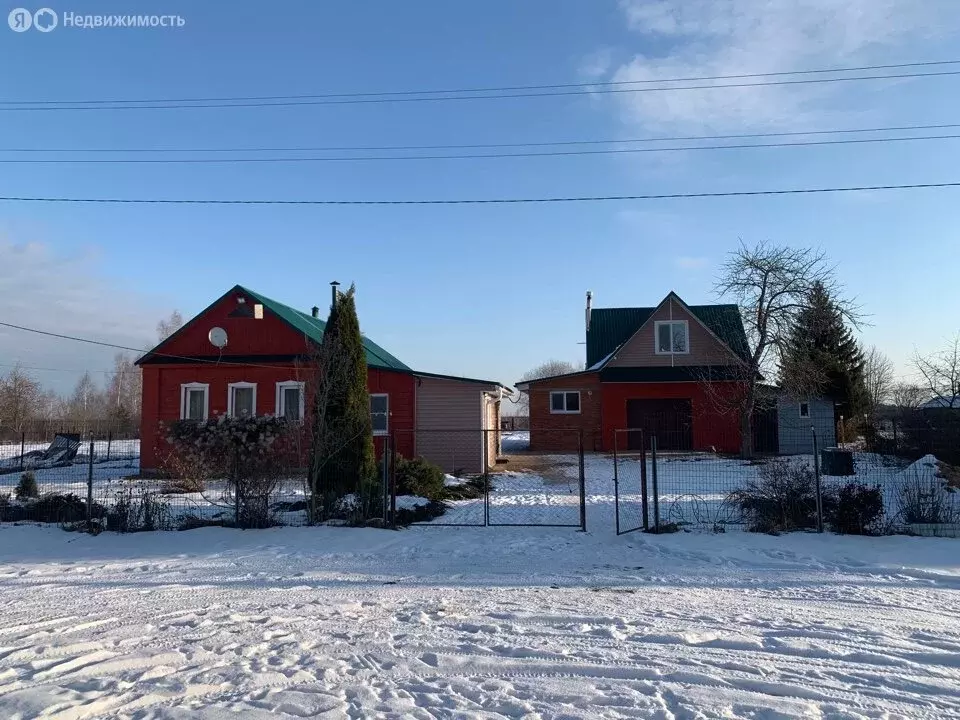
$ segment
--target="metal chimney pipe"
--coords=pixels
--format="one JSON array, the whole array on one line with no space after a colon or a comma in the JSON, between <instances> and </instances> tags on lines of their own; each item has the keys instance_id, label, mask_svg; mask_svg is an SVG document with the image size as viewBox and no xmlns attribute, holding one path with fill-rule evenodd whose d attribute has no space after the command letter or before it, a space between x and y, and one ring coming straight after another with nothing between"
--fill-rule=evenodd
<instances>
[{"instance_id":1,"label":"metal chimney pipe","mask_svg":"<svg viewBox=\"0 0 960 720\"><path fill-rule=\"evenodd\" d=\"M315 306L313 306L311 312L312 317L314 318L318 318L319 316L319 307Z\"/></svg>"},{"instance_id":2,"label":"metal chimney pipe","mask_svg":"<svg viewBox=\"0 0 960 720\"><path fill-rule=\"evenodd\" d=\"M338 287L341 284L337 281L333 281L330 283L331 287L331 307L335 306L337 301Z\"/></svg>"},{"instance_id":3,"label":"metal chimney pipe","mask_svg":"<svg viewBox=\"0 0 960 720\"><path fill-rule=\"evenodd\" d=\"M588 290L586 293L586 302L585 319L585 323L586 331L589 332L590 328L591 321L592 303L592 292Z\"/></svg>"}]
</instances>

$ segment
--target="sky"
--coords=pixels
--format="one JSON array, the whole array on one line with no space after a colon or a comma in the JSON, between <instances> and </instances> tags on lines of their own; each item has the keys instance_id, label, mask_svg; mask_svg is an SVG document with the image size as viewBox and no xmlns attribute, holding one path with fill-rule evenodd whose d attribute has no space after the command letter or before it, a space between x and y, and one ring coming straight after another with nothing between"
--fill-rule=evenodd
<instances>
[{"instance_id":1,"label":"sky","mask_svg":"<svg viewBox=\"0 0 960 720\"><path fill-rule=\"evenodd\" d=\"M583 361L583 296L592 289L595 307L655 305L672 289L691 305L718 301L712 287L726 255L743 241L821 248L869 317L859 335L888 354L905 377L913 352L931 353L959 330L960 188L848 194L560 204L436 206L255 206L97 205L0 202L0 315L8 322L135 347L152 346L157 321L176 308L189 318L237 283L304 310L328 304L330 280L356 284L362 331L415 369L515 383L524 371L549 359ZM960 5L952 0L489 0L485 3L288 1L278 2L136 2L136 13L180 15L183 27L71 29L15 33L0 23L0 100L7 102L299 95L623 81L960 59ZM25 111L0 108L0 160L145 157L129 154L65 153L65 149L193 148L198 149L514 143L847 129L960 122L960 75L902 80L484 100L227 108ZM960 139L896 143L527 158L247 164L0 163L0 196L386 200L678 193L960 181ZM83 371L110 369L114 351L0 329L0 369L21 361L47 386L67 391ZM132 4L107 0L50 2L53 11L100 15L129 14ZM163 157L215 158L214 153L188 152ZM12 153L15 148L53 149L45 153Z\"/></svg>"}]
</instances>

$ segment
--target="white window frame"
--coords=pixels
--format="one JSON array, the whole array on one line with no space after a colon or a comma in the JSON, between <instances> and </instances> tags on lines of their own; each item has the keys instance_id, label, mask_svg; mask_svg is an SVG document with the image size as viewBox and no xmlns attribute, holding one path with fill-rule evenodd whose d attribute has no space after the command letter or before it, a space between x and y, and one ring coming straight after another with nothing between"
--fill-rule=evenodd
<instances>
[{"instance_id":1,"label":"white window frame","mask_svg":"<svg viewBox=\"0 0 960 720\"><path fill-rule=\"evenodd\" d=\"M227 417L236 417L234 413L234 389L252 389L253 418L257 415L257 384L244 381L240 381L227 384Z\"/></svg>"},{"instance_id":2,"label":"white window frame","mask_svg":"<svg viewBox=\"0 0 960 720\"><path fill-rule=\"evenodd\" d=\"M295 388L299 390L299 421L302 422L304 418L305 400L305 383L300 381L282 381L276 383L275 402L276 416L280 418L285 417L284 395L285 390Z\"/></svg>"},{"instance_id":3,"label":"white window frame","mask_svg":"<svg viewBox=\"0 0 960 720\"><path fill-rule=\"evenodd\" d=\"M386 421L386 428L382 430L373 429L373 436L385 436L389 434L390 420L390 405L389 394L385 393L372 393L368 395L370 400L376 397L381 397L386 398L386 409L385 413ZM371 405L370 411L371 423L373 414Z\"/></svg>"},{"instance_id":4,"label":"white window frame","mask_svg":"<svg viewBox=\"0 0 960 720\"><path fill-rule=\"evenodd\" d=\"M549 405L551 414L581 414L582 408L582 398L580 390L550 390ZM578 409L574 410L570 410L566 409L567 405L567 394L576 394L578 397ZM558 394L563 396L564 400L564 410L555 410L553 406L553 396Z\"/></svg>"},{"instance_id":5,"label":"white window frame","mask_svg":"<svg viewBox=\"0 0 960 720\"><path fill-rule=\"evenodd\" d=\"M187 420L188 400L189 391L199 390L203 390L204 394L204 407L202 421L206 421L209 417L209 401L210 397L209 390L209 384L196 382L181 384L180 407L180 420Z\"/></svg>"},{"instance_id":6,"label":"white window frame","mask_svg":"<svg viewBox=\"0 0 960 720\"><path fill-rule=\"evenodd\" d=\"M654 332L654 346L655 354L660 355L685 355L690 353L690 345L689 322L686 320L663 320L661 321L655 321ZM686 344L686 350L682 351L676 351L672 350L662 351L659 348L659 328L663 325L672 325L681 324L685 326ZM671 326L671 339L670 346L673 347L673 331Z\"/></svg>"},{"instance_id":7,"label":"white window frame","mask_svg":"<svg viewBox=\"0 0 960 720\"><path fill-rule=\"evenodd\" d=\"M811 416L811 405L809 401L802 401L798 403L798 413L800 418L809 419ZM805 415L803 412L803 408L805 404L807 408L807 412Z\"/></svg>"}]
</instances>

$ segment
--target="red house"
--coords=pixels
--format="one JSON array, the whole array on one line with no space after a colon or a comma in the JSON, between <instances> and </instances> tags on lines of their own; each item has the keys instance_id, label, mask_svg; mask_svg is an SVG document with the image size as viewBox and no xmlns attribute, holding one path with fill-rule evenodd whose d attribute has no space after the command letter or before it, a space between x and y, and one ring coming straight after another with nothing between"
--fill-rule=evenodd
<instances>
[{"instance_id":1,"label":"red house","mask_svg":"<svg viewBox=\"0 0 960 720\"><path fill-rule=\"evenodd\" d=\"M518 383L517 389L529 395L531 450L548 451L575 451L579 436L570 429L581 430L586 450L614 450L616 430L644 430L646 434L656 434L660 450L714 450L734 452L740 449L740 429L734 401L742 391L743 366L750 351L737 305L687 305L672 291L657 307L594 309L587 293L586 323L586 371ZM643 440L643 433L617 434L616 443L620 449L635 449Z\"/></svg>"},{"instance_id":2,"label":"red house","mask_svg":"<svg viewBox=\"0 0 960 720\"><path fill-rule=\"evenodd\" d=\"M141 471L150 472L162 466L160 424L182 419L203 420L221 415L280 415L294 421L302 420L310 404L309 385L311 353L321 341L325 325L316 306L309 315L238 285L228 291L167 339L137 361L142 369ZM393 438L397 451L405 457L422 456L449 471L481 472L494 463L499 450L499 403L506 388L495 382L415 371L365 336L371 418L379 453L387 436Z\"/></svg>"}]
</instances>

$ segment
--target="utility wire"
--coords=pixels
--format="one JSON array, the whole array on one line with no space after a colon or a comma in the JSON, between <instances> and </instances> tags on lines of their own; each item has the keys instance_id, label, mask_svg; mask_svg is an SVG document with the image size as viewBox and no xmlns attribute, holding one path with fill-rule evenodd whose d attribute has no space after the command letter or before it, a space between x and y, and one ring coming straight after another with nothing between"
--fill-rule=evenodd
<instances>
[{"instance_id":1,"label":"utility wire","mask_svg":"<svg viewBox=\"0 0 960 720\"><path fill-rule=\"evenodd\" d=\"M536 147L551 147L585 145L632 144L666 142L697 141L827 135L950 129L960 128L960 123L942 123L938 124L910 125L864 128L832 129L715 135L651 137L641 138L590 140L543 141L501 143L353 146L337 146L214 148L195 147L177 148L22 148L0 148L0 152L11 153L183 153L189 152L204 153L276 152L322 152L407 151L461 149L490 149Z\"/></svg>"},{"instance_id":2,"label":"utility wire","mask_svg":"<svg viewBox=\"0 0 960 720\"><path fill-rule=\"evenodd\" d=\"M960 64L960 59L949 60L801 70L653 79L590 82L448 89L387 91L259 96L219 97L198 97L155 99L119 99L16 101L0 101L0 105L77 105L147 103L241 102L374 97L383 98L416 95L441 95L471 93L499 93L538 90L587 89L630 85L778 77L793 75L804 75L930 67Z\"/></svg>"},{"instance_id":3,"label":"utility wire","mask_svg":"<svg viewBox=\"0 0 960 720\"><path fill-rule=\"evenodd\" d=\"M135 352L143 358L150 356L216 365L251 367L257 368L291 370L290 366L267 365L252 363L228 361L217 359L209 359L177 355L153 351L145 351L141 348L136 348L52 332L4 322L0 322L0 326L40 335L60 339L73 341L98 346Z\"/></svg>"},{"instance_id":4,"label":"utility wire","mask_svg":"<svg viewBox=\"0 0 960 720\"><path fill-rule=\"evenodd\" d=\"M236 108L404 103L573 96L602 94L641 93L798 85L871 80L889 80L960 75L960 70L921 73L908 73L829 78L812 78L749 83L709 84L663 87L599 88L516 93L441 95L422 96L358 97L315 99L296 99L277 101L223 101L190 103L162 101L123 101L128 102L148 102L152 104L107 104L87 105L65 102L55 105L42 105L19 102L15 105L0 106L0 112L31 111L89 111Z\"/></svg>"},{"instance_id":5,"label":"utility wire","mask_svg":"<svg viewBox=\"0 0 960 720\"><path fill-rule=\"evenodd\" d=\"M331 206L388 206L537 204L684 199L741 197L837 193L870 191L945 188L960 187L960 181L950 182L786 189L772 190L736 191L590 196L566 196L531 198L498 198L395 200L313 200L219 199L107 198L46 197L36 196L0 196L0 201L15 202L67 203L88 204L154 204L177 205L266 205ZM0 326L16 327L21 328L0 322Z\"/></svg>"},{"instance_id":6,"label":"utility wire","mask_svg":"<svg viewBox=\"0 0 960 720\"><path fill-rule=\"evenodd\" d=\"M0 164L219 164L333 162L458 160L467 159L505 159L651 153L730 150L822 146L958 139L960 134L926 136L908 136L885 138L854 138L783 143L759 143L635 148L564 150L541 152L482 153L427 155L299 157L189 158L29 158L0 159Z\"/></svg>"}]
</instances>

